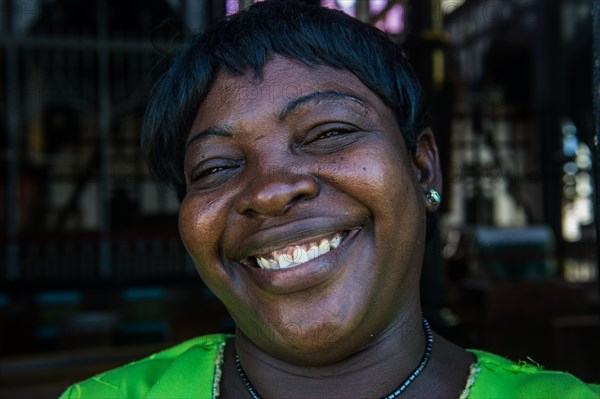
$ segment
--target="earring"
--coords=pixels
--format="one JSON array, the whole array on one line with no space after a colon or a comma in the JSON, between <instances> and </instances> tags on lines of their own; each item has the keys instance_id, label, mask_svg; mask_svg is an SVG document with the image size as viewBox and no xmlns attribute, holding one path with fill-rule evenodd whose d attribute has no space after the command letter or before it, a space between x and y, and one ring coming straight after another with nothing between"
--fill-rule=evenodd
<instances>
[{"instance_id":1,"label":"earring","mask_svg":"<svg viewBox=\"0 0 600 399\"><path fill-rule=\"evenodd\" d=\"M429 190L426 195L427 199L431 204L436 205L440 203L441 201L441 197L437 190L436 190L432 188L432 189Z\"/></svg>"}]
</instances>

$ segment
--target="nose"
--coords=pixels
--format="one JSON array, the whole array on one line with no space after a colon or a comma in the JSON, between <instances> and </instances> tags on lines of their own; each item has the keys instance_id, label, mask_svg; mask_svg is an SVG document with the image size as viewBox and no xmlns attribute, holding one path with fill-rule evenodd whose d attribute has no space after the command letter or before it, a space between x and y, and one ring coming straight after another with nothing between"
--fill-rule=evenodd
<instances>
[{"instance_id":1,"label":"nose","mask_svg":"<svg viewBox=\"0 0 600 399\"><path fill-rule=\"evenodd\" d=\"M305 174L293 174L288 171L283 171L280 173L269 173L265 176L262 176L255 179L247 186L245 191L238 198L235 205L236 211L242 215L253 215L258 214L268 216L277 216L282 215L296 203L314 198L319 193L319 186L316 180L312 176Z\"/></svg>"}]
</instances>

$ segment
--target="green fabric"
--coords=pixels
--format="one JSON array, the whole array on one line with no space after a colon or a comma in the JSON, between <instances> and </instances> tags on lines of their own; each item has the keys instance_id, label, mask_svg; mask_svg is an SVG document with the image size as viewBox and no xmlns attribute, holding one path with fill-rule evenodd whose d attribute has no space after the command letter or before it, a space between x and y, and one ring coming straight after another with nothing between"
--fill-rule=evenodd
<instances>
[{"instance_id":1,"label":"green fabric","mask_svg":"<svg viewBox=\"0 0 600 399\"><path fill-rule=\"evenodd\" d=\"M468 350L478 358L478 366L479 370L470 389L468 399L503 399L524 398L533 399L537 398L584 399L600 399L600 385L586 384L570 374L561 372L544 370L540 367L524 362L516 363L499 356L479 350Z\"/></svg>"},{"instance_id":2,"label":"green fabric","mask_svg":"<svg viewBox=\"0 0 600 399\"><path fill-rule=\"evenodd\" d=\"M195 338L146 358L98 375L72 386L62 395L61 399L83 398L88 399L160 399L207 399L213 397L213 385L215 381L215 373L219 355L229 335L217 334ZM544 370L539 367L525 363L515 363L496 355L477 350L469 350L479 359L475 367L474 381L466 397L470 399L486 399L521 398L600 399L600 385L585 384L570 374Z\"/></svg>"},{"instance_id":3,"label":"green fabric","mask_svg":"<svg viewBox=\"0 0 600 399\"><path fill-rule=\"evenodd\" d=\"M189 398L208 399L212 397L213 384L215 373L215 367L221 346L226 342L228 336L223 334L216 334L195 338L146 358L98 375L72 386L59 399L83 398L88 399L178 399Z\"/></svg>"}]
</instances>

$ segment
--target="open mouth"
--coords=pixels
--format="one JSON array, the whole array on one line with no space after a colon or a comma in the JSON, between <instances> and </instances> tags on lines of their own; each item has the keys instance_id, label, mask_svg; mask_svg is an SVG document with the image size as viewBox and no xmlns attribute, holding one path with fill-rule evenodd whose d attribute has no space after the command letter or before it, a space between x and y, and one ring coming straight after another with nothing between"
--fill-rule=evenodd
<instances>
[{"instance_id":1,"label":"open mouth","mask_svg":"<svg viewBox=\"0 0 600 399\"><path fill-rule=\"evenodd\" d=\"M271 270L292 268L322 256L334 250L341 245L341 244L348 235L348 232L336 232L307 243L289 245L267 253L250 256L240 261L240 263L257 268Z\"/></svg>"}]
</instances>

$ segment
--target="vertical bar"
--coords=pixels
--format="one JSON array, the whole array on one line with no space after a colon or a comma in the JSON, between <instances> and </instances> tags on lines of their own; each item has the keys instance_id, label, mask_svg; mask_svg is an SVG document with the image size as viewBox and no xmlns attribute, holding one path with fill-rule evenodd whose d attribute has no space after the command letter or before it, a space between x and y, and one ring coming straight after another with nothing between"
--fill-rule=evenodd
<instances>
[{"instance_id":1,"label":"vertical bar","mask_svg":"<svg viewBox=\"0 0 600 399\"><path fill-rule=\"evenodd\" d=\"M196 33L204 31L205 29L207 18L207 8L208 2L203 1L191 0L187 0L184 4L185 11L184 16L186 24L192 33Z\"/></svg>"},{"instance_id":2,"label":"vertical bar","mask_svg":"<svg viewBox=\"0 0 600 399\"><path fill-rule=\"evenodd\" d=\"M360 20L366 23L368 23L371 17L370 12L370 7L369 0L356 0L356 17Z\"/></svg>"},{"instance_id":3,"label":"vertical bar","mask_svg":"<svg viewBox=\"0 0 600 399\"><path fill-rule=\"evenodd\" d=\"M19 243L18 239L19 221L19 203L18 199L19 185L19 143L20 107L19 72L19 49L15 42L9 39L5 49L6 53L5 93L7 126L6 130L7 152L6 184L5 197L5 213L6 223L5 232L7 237L6 260L6 277L8 281L14 281L18 279L20 274L19 265ZM13 25L13 3L9 1L5 4L4 15L4 21L5 32L9 38L15 38L15 29Z\"/></svg>"},{"instance_id":4,"label":"vertical bar","mask_svg":"<svg viewBox=\"0 0 600 399\"><path fill-rule=\"evenodd\" d=\"M110 186L109 157L108 150L110 137L111 119L110 79L109 50L106 46L99 46L98 51L98 99L99 155L99 188L98 192L100 223L99 273L101 278L109 278L111 271L110 225ZM98 37L100 41L108 40L108 5L106 0L100 0L98 4L97 14L98 18Z\"/></svg>"},{"instance_id":5,"label":"vertical bar","mask_svg":"<svg viewBox=\"0 0 600 399\"><path fill-rule=\"evenodd\" d=\"M597 259L597 279L600 289L600 191L600 172L599 168L600 162L600 0L593 0L592 6L593 10L594 63L593 68L593 87L595 132L594 139L594 147L595 163L594 161L595 185L594 193L595 201L595 215Z\"/></svg>"},{"instance_id":6,"label":"vertical bar","mask_svg":"<svg viewBox=\"0 0 600 399\"><path fill-rule=\"evenodd\" d=\"M239 10L242 10L248 7L254 3L254 0L239 0Z\"/></svg>"},{"instance_id":7,"label":"vertical bar","mask_svg":"<svg viewBox=\"0 0 600 399\"><path fill-rule=\"evenodd\" d=\"M565 56L561 38L561 31L557 27L562 26L560 18L562 2L558 0L536 1L537 18L540 22L540 28L537 34L535 50L536 68L534 76L536 80L536 95L535 100L539 107L539 127L538 134L540 145L541 165L544 171L542 175L542 213L544 222L551 227L556 238L556 256L563 265L567 246L562 235L562 179L563 169L562 161L553 154L562 153L561 115L565 107L564 65L556 59L561 59ZM563 268L561 264L561 274Z\"/></svg>"}]
</instances>

